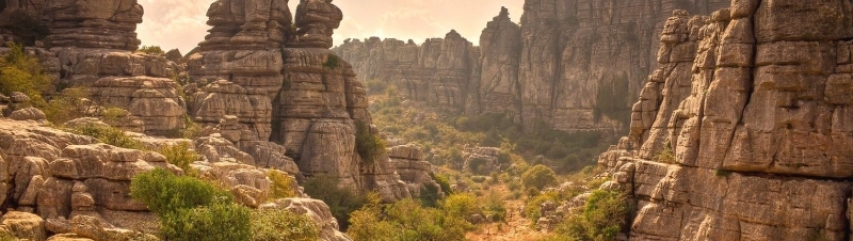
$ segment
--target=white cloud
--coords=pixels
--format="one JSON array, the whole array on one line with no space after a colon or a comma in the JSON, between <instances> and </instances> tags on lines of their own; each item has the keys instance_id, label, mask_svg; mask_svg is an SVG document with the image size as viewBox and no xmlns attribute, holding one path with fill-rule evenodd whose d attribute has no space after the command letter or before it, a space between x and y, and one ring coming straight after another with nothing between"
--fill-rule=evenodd
<instances>
[{"instance_id":1,"label":"white cloud","mask_svg":"<svg viewBox=\"0 0 853 241\"><path fill-rule=\"evenodd\" d=\"M336 44L340 43L346 38L366 38L371 36L392 37L405 40L410 39L420 42L429 37L442 37L453 28L473 43L477 43L481 32L491 18L497 15L501 6L507 6L510 10L511 16L516 23L520 19L523 0L398 0L394 1L384 0L337 0L333 2L343 10L345 18L335 35ZM203 40L208 31L206 12L213 0L138 0L145 9L144 22L138 27L137 32L144 45L158 45L165 49L179 48L185 54ZM291 9L295 9L298 0L290 0Z\"/></svg>"}]
</instances>

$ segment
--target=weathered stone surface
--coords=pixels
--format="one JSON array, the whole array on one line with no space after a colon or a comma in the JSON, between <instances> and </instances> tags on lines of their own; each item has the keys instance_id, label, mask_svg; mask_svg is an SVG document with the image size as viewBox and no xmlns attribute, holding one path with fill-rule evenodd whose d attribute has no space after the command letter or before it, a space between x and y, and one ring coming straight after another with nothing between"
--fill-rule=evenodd
<instances>
[{"instance_id":1,"label":"weathered stone surface","mask_svg":"<svg viewBox=\"0 0 853 241\"><path fill-rule=\"evenodd\" d=\"M266 0L217 0L210 5L207 14L209 18L207 23L213 27L205 39L200 45L202 51L219 50L231 50L235 46L240 46L239 49L246 49L259 50L279 47L285 41L291 25L292 17L286 1Z\"/></svg>"},{"instance_id":2,"label":"weathered stone surface","mask_svg":"<svg viewBox=\"0 0 853 241\"><path fill-rule=\"evenodd\" d=\"M288 47L305 48L320 48L327 49L333 47L333 41L332 37L334 30L338 28L343 17L343 13L336 5L332 4L332 0L305 0L300 2L296 9L295 20L296 31L291 39L287 43Z\"/></svg>"},{"instance_id":3,"label":"weathered stone surface","mask_svg":"<svg viewBox=\"0 0 853 241\"><path fill-rule=\"evenodd\" d=\"M316 224L320 226L320 239L324 241L351 241L352 239L345 234L340 232L338 227L338 223L330 211L328 206L320 200L305 198L288 198L286 199L279 199L272 203L264 204L260 209L283 209L301 215L306 215L312 219Z\"/></svg>"},{"instance_id":4,"label":"weathered stone surface","mask_svg":"<svg viewBox=\"0 0 853 241\"><path fill-rule=\"evenodd\" d=\"M143 8L134 0L100 0L96 1L73 0L69 1L46 1L43 16L47 21L51 33L45 40L47 47L107 48L111 49L136 50L141 42L135 33L136 25L142 22Z\"/></svg>"},{"instance_id":5,"label":"weathered stone surface","mask_svg":"<svg viewBox=\"0 0 853 241\"><path fill-rule=\"evenodd\" d=\"M430 186L435 187L439 194L443 194L440 185L432 178L433 172L433 167L430 163L423 160L423 152L419 147L412 145L402 145L388 148L388 153L391 165L393 165L400 177L400 178L412 193L411 195L415 197L420 196L422 188L426 186Z\"/></svg>"},{"instance_id":6,"label":"weathered stone surface","mask_svg":"<svg viewBox=\"0 0 853 241\"><path fill-rule=\"evenodd\" d=\"M40 217L31 213L12 211L3 215L0 227L4 227L11 232L10 233L19 238L34 241L45 241L47 236L45 226L45 221Z\"/></svg>"},{"instance_id":7,"label":"weathered stone surface","mask_svg":"<svg viewBox=\"0 0 853 241\"><path fill-rule=\"evenodd\" d=\"M150 234L144 234L137 231L133 231L125 229L116 228L112 225L97 217L85 215L76 215L71 220L59 219L47 219L47 229L54 233L63 233L62 238L52 237L48 240L104 240L127 241L135 240L152 241L156 241L160 239Z\"/></svg>"},{"instance_id":8,"label":"weathered stone surface","mask_svg":"<svg viewBox=\"0 0 853 241\"><path fill-rule=\"evenodd\" d=\"M849 28L841 28L850 21L849 4L837 1L808 3L791 0L738 1L732 1L732 8L715 12L709 17L689 17L678 12L668 20L661 39L660 68L652 74L633 110L631 132L620 144L601 156L599 163L612 168L614 180L635 199L637 216L632 218L628 238L635 240L847 240L850 232L848 195L853 185L849 180L852 154L848 147L853 141L847 119L853 118L848 112L849 72L845 66L849 63ZM671 151L675 160L660 160L658 154Z\"/></svg>"}]
</instances>

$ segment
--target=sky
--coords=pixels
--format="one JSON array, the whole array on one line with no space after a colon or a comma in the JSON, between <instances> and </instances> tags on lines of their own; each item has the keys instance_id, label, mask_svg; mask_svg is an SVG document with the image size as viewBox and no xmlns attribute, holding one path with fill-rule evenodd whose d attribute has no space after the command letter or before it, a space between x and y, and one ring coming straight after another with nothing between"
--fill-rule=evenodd
<instances>
[{"instance_id":1,"label":"sky","mask_svg":"<svg viewBox=\"0 0 853 241\"><path fill-rule=\"evenodd\" d=\"M335 31L335 45L341 44L345 38L364 38L375 36L382 38L391 37L406 40L411 39L420 44L424 39L434 37L444 37L450 30L454 29L477 46L479 37L487 22L499 14L501 5L509 9L511 19L515 22L519 22L521 16L524 0L336 0L332 2L343 10L344 18L340 28ZM166 50L178 48L185 54L203 40L208 31L206 12L213 0L137 0L145 9L144 22L138 26L137 31L143 45L157 45ZM298 0L290 0L291 11L295 11Z\"/></svg>"}]
</instances>

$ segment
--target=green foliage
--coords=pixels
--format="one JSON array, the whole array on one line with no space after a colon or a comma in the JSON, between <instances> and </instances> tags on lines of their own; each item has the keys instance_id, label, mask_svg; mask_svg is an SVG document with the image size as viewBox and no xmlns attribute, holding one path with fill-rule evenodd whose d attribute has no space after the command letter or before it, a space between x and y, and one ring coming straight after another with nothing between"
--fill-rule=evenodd
<instances>
[{"instance_id":1,"label":"green foliage","mask_svg":"<svg viewBox=\"0 0 853 241\"><path fill-rule=\"evenodd\" d=\"M504 205L503 198L497 193L492 192L485 196L481 203L483 203L482 208L484 216L487 220L494 222L498 222L505 221L507 216L507 210Z\"/></svg>"},{"instance_id":2,"label":"green foliage","mask_svg":"<svg viewBox=\"0 0 853 241\"><path fill-rule=\"evenodd\" d=\"M375 79L371 80L367 80L365 84L368 90L368 94L373 95L377 95L384 94L386 90L388 87L388 83L381 80Z\"/></svg>"},{"instance_id":3,"label":"green foliage","mask_svg":"<svg viewBox=\"0 0 853 241\"><path fill-rule=\"evenodd\" d=\"M627 198L622 194L617 192L601 190L596 190L590 196L582 212L578 215L570 216L563 225L558 228L557 233L578 240L607 241L613 241L626 223L626 216L630 208Z\"/></svg>"},{"instance_id":4,"label":"green foliage","mask_svg":"<svg viewBox=\"0 0 853 241\"><path fill-rule=\"evenodd\" d=\"M468 160L468 166L465 168L474 174L481 175L485 174L489 171L482 168L485 164L489 163L487 162L489 161L483 158L475 158Z\"/></svg>"},{"instance_id":5,"label":"green foliage","mask_svg":"<svg viewBox=\"0 0 853 241\"><path fill-rule=\"evenodd\" d=\"M667 146L656 155L653 157L653 161L664 163L673 164L677 163L676 162L676 158L672 148L671 145L667 144Z\"/></svg>"},{"instance_id":6,"label":"green foliage","mask_svg":"<svg viewBox=\"0 0 853 241\"><path fill-rule=\"evenodd\" d=\"M525 129L520 123L515 122L516 117L508 114L463 115L465 113L412 103L403 108L400 98L388 94L385 98L374 98L370 108L374 123L386 134L426 146L435 147L434 155L429 155L425 158L434 164L440 165L447 164L454 168L463 169L464 158L460 147L467 145L498 147L502 149L500 163L516 163L513 159L530 160L542 155L552 168L560 172L574 172L586 166L595 164L599 154L611 145L613 140L599 132L581 132L571 133L555 130L547 123L541 122Z\"/></svg>"},{"instance_id":7,"label":"green foliage","mask_svg":"<svg viewBox=\"0 0 853 241\"><path fill-rule=\"evenodd\" d=\"M0 232L0 241L19 241L19 239L12 234L10 233L4 232Z\"/></svg>"},{"instance_id":8,"label":"green foliage","mask_svg":"<svg viewBox=\"0 0 853 241\"><path fill-rule=\"evenodd\" d=\"M61 124L74 119L87 116L91 109L96 108L82 100L89 97L89 91L82 87L65 88L59 95L54 95L49 102L36 102L37 107L41 109L45 114L48 121L55 124Z\"/></svg>"},{"instance_id":9,"label":"green foliage","mask_svg":"<svg viewBox=\"0 0 853 241\"><path fill-rule=\"evenodd\" d=\"M154 212L159 214L174 213L180 210L212 205L216 200L230 201L231 197L226 191L218 189L212 185L201 180L186 176L177 176L167 170L161 169L140 174L134 177L131 183L130 194L134 199L140 201L145 204Z\"/></svg>"},{"instance_id":10,"label":"green foliage","mask_svg":"<svg viewBox=\"0 0 853 241\"><path fill-rule=\"evenodd\" d=\"M465 239L465 233L473 228L470 224L461 217L450 213L445 210L425 207L421 206L419 202L410 199L406 199L387 206L384 213L378 205L369 205L364 208L353 213L352 226L347 232L354 240L377 241L396 241L400 240L423 241L443 240L452 241L460 241Z\"/></svg>"},{"instance_id":11,"label":"green foliage","mask_svg":"<svg viewBox=\"0 0 853 241\"><path fill-rule=\"evenodd\" d=\"M558 203L560 198L558 194L553 192L546 192L540 194L529 200L526 204L524 208L524 216L529 219L535 222L541 217L541 204L548 202L553 202Z\"/></svg>"},{"instance_id":12,"label":"green foliage","mask_svg":"<svg viewBox=\"0 0 853 241\"><path fill-rule=\"evenodd\" d=\"M717 169L716 171L715 169L715 176L722 177L726 177L730 175L733 172L721 169Z\"/></svg>"},{"instance_id":13,"label":"green foliage","mask_svg":"<svg viewBox=\"0 0 853 241\"><path fill-rule=\"evenodd\" d=\"M522 181L526 187L534 187L541 190L548 186L556 184L557 180L556 175L553 170L543 165L536 165L525 172L522 176Z\"/></svg>"},{"instance_id":14,"label":"green foliage","mask_svg":"<svg viewBox=\"0 0 853 241\"><path fill-rule=\"evenodd\" d=\"M467 218L474 214L482 213L479 200L473 195L469 193L462 193L460 194L454 194L447 197L441 204L441 208L446 211L448 215L460 217Z\"/></svg>"},{"instance_id":15,"label":"green foliage","mask_svg":"<svg viewBox=\"0 0 853 241\"><path fill-rule=\"evenodd\" d=\"M327 55L327 59L323 64L323 66L334 69L335 68L339 67L340 58L336 55L332 54L328 54L330 55Z\"/></svg>"},{"instance_id":16,"label":"green foliage","mask_svg":"<svg viewBox=\"0 0 853 241\"><path fill-rule=\"evenodd\" d=\"M26 11L20 9L13 11L9 19L9 23L4 26L11 30L13 34L21 39L25 45L30 46L35 45L35 41L41 40L48 36L50 32L47 26L42 23L37 17L30 16Z\"/></svg>"},{"instance_id":17,"label":"green foliage","mask_svg":"<svg viewBox=\"0 0 853 241\"><path fill-rule=\"evenodd\" d=\"M21 92L29 96L34 102L43 101L42 97L42 93L50 89L51 83L49 76L45 74L44 69L38 58L28 55L24 50L23 46L15 44L9 44L10 51L0 58L0 93L8 95L14 92Z\"/></svg>"},{"instance_id":18,"label":"green foliage","mask_svg":"<svg viewBox=\"0 0 853 241\"><path fill-rule=\"evenodd\" d=\"M356 149L363 161L369 164L373 163L377 159L383 154L385 153L386 145L384 140L378 135L371 133L370 127L365 123L361 121L356 121Z\"/></svg>"},{"instance_id":19,"label":"green foliage","mask_svg":"<svg viewBox=\"0 0 853 241\"><path fill-rule=\"evenodd\" d=\"M161 223L160 231L165 240L184 241L230 241L251 240L252 235L251 228L251 212L248 208L231 202L215 201L211 205L185 209L179 209L171 213L160 213Z\"/></svg>"},{"instance_id":20,"label":"green foliage","mask_svg":"<svg viewBox=\"0 0 853 241\"><path fill-rule=\"evenodd\" d=\"M631 109L628 103L632 95L629 92L629 83L627 74L623 72L620 72L614 77L603 79L599 85L596 98L596 105L594 109L594 116L597 121L603 116L619 121L625 125L629 125L630 121Z\"/></svg>"},{"instance_id":21,"label":"green foliage","mask_svg":"<svg viewBox=\"0 0 853 241\"><path fill-rule=\"evenodd\" d=\"M360 195L355 191L349 188L342 188L338 186L338 180L333 178L321 176L308 179L303 184L306 194L312 197L323 201L328 205L333 216L338 220L341 230L346 230L349 226L350 213L362 208L369 201L366 195Z\"/></svg>"},{"instance_id":22,"label":"green foliage","mask_svg":"<svg viewBox=\"0 0 853 241\"><path fill-rule=\"evenodd\" d=\"M157 152L163 155L167 158L167 162L176 166L182 169L186 173L191 176L197 176L198 174L196 170L190 165L201 157L192 148L191 144L187 142L179 142L171 145L165 145L158 150Z\"/></svg>"},{"instance_id":23,"label":"green foliage","mask_svg":"<svg viewBox=\"0 0 853 241\"><path fill-rule=\"evenodd\" d=\"M105 109L101 111L101 115L104 121L108 123L116 123L120 122L123 118L127 117L128 113L127 111L121 108L117 107L111 107Z\"/></svg>"},{"instance_id":24,"label":"green foliage","mask_svg":"<svg viewBox=\"0 0 853 241\"><path fill-rule=\"evenodd\" d=\"M252 223L251 228L253 235L252 241L314 241L319 240L319 231L309 216L297 214L286 210L274 209L269 210L260 210L252 212Z\"/></svg>"},{"instance_id":25,"label":"green foliage","mask_svg":"<svg viewBox=\"0 0 853 241\"><path fill-rule=\"evenodd\" d=\"M161 236L168 240L199 240L208 241L247 240L251 237L250 226L250 212L247 208L233 203L232 197L226 191L219 189L208 183L188 176L177 176L164 169L156 169L156 170L140 174L133 178L130 189L130 194L134 199L146 204L148 208L159 215L161 224L160 230Z\"/></svg>"},{"instance_id":26,"label":"green foliage","mask_svg":"<svg viewBox=\"0 0 853 241\"><path fill-rule=\"evenodd\" d=\"M153 45L151 46L143 46L137 51L140 52L153 55L165 55L165 52L158 46Z\"/></svg>"},{"instance_id":27,"label":"green foliage","mask_svg":"<svg viewBox=\"0 0 853 241\"><path fill-rule=\"evenodd\" d=\"M432 179L438 183L444 193L447 195L453 194L449 180L446 176L440 174L436 174L431 172L430 175Z\"/></svg>"},{"instance_id":28,"label":"green foliage","mask_svg":"<svg viewBox=\"0 0 853 241\"><path fill-rule=\"evenodd\" d=\"M267 177L272 181L272 185L270 189L270 198L273 199L289 198L297 196L296 191L293 187L295 180L283 172L275 170L271 170L267 172Z\"/></svg>"},{"instance_id":29,"label":"green foliage","mask_svg":"<svg viewBox=\"0 0 853 241\"><path fill-rule=\"evenodd\" d=\"M424 185L421 189L418 198L421 202L421 204L427 207L437 207L439 203L441 196L439 192L439 187L432 185Z\"/></svg>"},{"instance_id":30,"label":"green foliage","mask_svg":"<svg viewBox=\"0 0 853 241\"><path fill-rule=\"evenodd\" d=\"M114 146L132 149L142 149L143 145L137 140L129 136L122 130L115 128L91 124L76 128L72 131L78 134L95 137L99 141Z\"/></svg>"}]
</instances>

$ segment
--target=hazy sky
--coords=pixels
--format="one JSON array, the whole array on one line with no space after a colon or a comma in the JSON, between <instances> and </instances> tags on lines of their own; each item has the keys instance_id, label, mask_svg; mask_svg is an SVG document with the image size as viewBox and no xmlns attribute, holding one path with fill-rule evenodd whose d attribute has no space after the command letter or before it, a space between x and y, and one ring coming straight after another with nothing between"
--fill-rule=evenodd
<instances>
[{"instance_id":1,"label":"hazy sky","mask_svg":"<svg viewBox=\"0 0 853 241\"><path fill-rule=\"evenodd\" d=\"M372 36L401 38L405 40L410 38L420 43L427 37L442 37L453 28L476 45L479 40L479 36L488 21L498 14L501 6L507 6L513 21L519 22L524 0L335 0L333 3L340 7L344 14L344 20L335 34L336 45L341 43L346 38L363 38ZM145 9L144 22L136 29L143 45L159 45L165 50L178 48L185 54L203 40L208 31L206 12L213 0L137 0ZM290 0L291 10L295 10L298 0Z\"/></svg>"}]
</instances>

